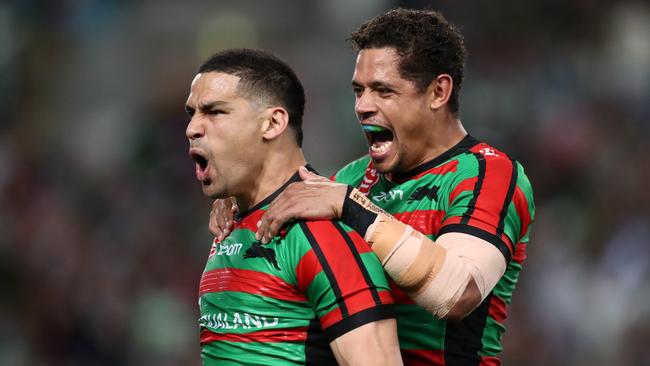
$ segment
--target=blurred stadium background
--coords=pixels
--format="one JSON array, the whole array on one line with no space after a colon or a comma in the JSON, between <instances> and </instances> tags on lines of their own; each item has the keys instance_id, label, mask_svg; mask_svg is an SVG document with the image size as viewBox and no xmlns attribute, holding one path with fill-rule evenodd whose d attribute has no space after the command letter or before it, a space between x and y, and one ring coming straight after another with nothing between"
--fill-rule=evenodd
<instances>
[{"instance_id":1,"label":"blurred stadium background","mask_svg":"<svg viewBox=\"0 0 650 366\"><path fill-rule=\"evenodd\" d=\"M472 134L505 150L524 163L533 182L538 210L528 258L506 325L504 365L650 365L650 143L650 4L646 1L400 1L377 0L289 1L218 1L26 0L0 2L0 365L198 365L197 285L211 242L206 223L211 202L202 196L187 149L183 106L197 66L210 53L228 47L262 47L289 61L304 82L308 98L305 122L305 152L311 163L326 175L365 152L365 144L353 114L353 96L349 85L355 56L344 39L362 22L396 5L437 8L462 29L470 53L461 101L461 119Z\"/></svg>"}]
</instances>

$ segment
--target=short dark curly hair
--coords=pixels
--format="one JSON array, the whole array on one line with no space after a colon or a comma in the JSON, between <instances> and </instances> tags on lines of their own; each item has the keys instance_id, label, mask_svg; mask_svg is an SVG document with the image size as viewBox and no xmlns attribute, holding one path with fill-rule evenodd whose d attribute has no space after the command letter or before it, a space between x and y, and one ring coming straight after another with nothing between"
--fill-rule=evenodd
<instances>
[{"instance_id":1,"label":"short dark curly hair","mask_svg":"<svg viewBox=\"0 0 650 366\"><path fill-rule=\"evenodd\" d=\"M457 114L459 107L459 94L463 78L466 51L463 38L457 29L447 21L441 13L431 10L418 10L402 8L395 8L366 22L350 35L349 41L357 52L364 49L390 47L395 48L401 59L398 67L401 77L414 82L418 91L424 92L434 78L441 74L449 74L453 81L453 89L448 103L451 112Z\"/></svg>"},{"instance_id":2,"label":"short dark curly hair","mask_svg":"<svg viewBox=\"0 0 650 366\"><path fill-rule=\"evenodd\" d=\"M286 109L289 115L289 127L293 129L298 146L302 146L303 135L302 128L302 120L304 112L305 98L304 88L295 73L288 64L272 54L258 49L229 49L214 54L198 68L198 73L215 72L220 72L241 77L238 86L238 90L248 96L254 96L282 106Z\"/></svg>"}]
</instances>

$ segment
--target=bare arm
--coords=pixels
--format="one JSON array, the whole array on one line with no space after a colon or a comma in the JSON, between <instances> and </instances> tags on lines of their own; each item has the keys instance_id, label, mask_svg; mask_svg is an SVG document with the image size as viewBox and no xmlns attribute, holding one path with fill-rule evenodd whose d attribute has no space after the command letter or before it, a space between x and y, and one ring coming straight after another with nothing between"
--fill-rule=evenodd
<instances>
[{"instance_id":1,"label":"bare arm","mask_svg":"<svg viewBox=\"0 0 650 366\"><path fill-rule=\"evenodd\" d=\"M380 214L385 218L392 218L359 193L356 198L365 201L364 211L371 211L374 215L368 215L360 210L344 215L344 202L347 202L348 186L330 181L305 170L301 170L301 177L307 181L293 184L274 201L258 224L258 238L264 242L270 240L283 224L293 219L320 218L339 219L346 215L345 222L362 234L382 260L387 273L421 305L440 318L453 321L462 319L478 306L496 283L505 270L505 259L491 244L472 237L454 237L451 242L443 240L440 245L435 244L423 235L409 227L417 238L409 240L411 251L392 251L395 246L401 246L403 242L398 243L397 239L406 239L397 230L404 230L405 225L392 231L378 232L379 238L365 235L369 227ZM391 270L382 257L382 246L385 257L391 250L392 261L411 268L401 267ZM431 287L420 288L435 278L441 270L440 277ZM415 284L412 276L420 276L419 288L412 288ZM400 281L398 277L409 271L405 281ZM421 258L420 263L415 263L408 256ZM373 245L373 242L384 242L384 245ZM428 250L420 254L420 247ZM443 261L450 262L442 267Z\"/></svg>"},{"instance_id":2,"label":"bare arm","mask_svg":"<svg viewBox=\"0 0 650 366\"><path fill-rule=\"evenodd\" d=\"M339 365L370 365L374 366L391 365L403 365L400 353L397 335L395 319L386 319L363 325L344 334L330 343L331 347Z\"/></svg>"}]
</instances>

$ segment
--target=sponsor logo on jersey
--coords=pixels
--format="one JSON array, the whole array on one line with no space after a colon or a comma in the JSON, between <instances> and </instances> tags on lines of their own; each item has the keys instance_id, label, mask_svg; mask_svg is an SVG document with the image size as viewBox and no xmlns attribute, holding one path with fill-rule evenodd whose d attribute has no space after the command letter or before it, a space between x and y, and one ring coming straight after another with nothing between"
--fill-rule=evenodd
<instances>
[{"instance_id":1,"label":"sponsor logo on jersey","mask_svg":"<svg viewBox=\"0 0 650 366\"><path fill-rule=\"evenodd\" d=\"M243 245L242 243L235 243L229 244L219 243L216 237L209 253L209 258L211 258L215 255L225 255L230 256L234 255L239 254L241 249Z\"/></svg>"},{"instance_id":2,"label":"sponsor logo on jersey","mask_svg":"<svg viewBox=\"0 0 650 366\"><path fill-rule=\"evenodd\" d=\"M377 195L372 195L372 199L377 202L387 202L392 201L396 199L402 200L403 198L403 191L398 189L396 190L391 190L387 192L381 192Z\"/></svg>"},{"instance_id":3,"label":"sponsor logo on jersey","mask_svg":"<svg viewBox=\"0 0 650 366\"><path fill-rule=\"evenodd\" d=\"M370 164L366 170L365 175L358 188L359 191L365 194L367 194L370 190L379 180L379 176L375 168Z\"/></svg>"},{"instance_id":4,"label":"sponsor logo on jersey","mask_svg":"<svg viewBox=\"0 0 650 366\"><path fill-rule=\"evenodd\" d=\"M431 187L420 187L415 190L408 199L409 203L413 201L420 201L426 197L433 201L438 201L438 194L439 186L435 186Z\"/></svg>"},{"instance_id":5,"label":"sponsor logo on jersey","mask_svg":"<svg viewBox=\"0 0 650 366\"><path fill-rule=\"evenodd\" d=\"M260 329L275 326L279 324L279 319L275 317L268 319L266 317L242 312L243 313L235 312L231 314L218 312L219 313L203 315L199 320L200 325L214 329L237 329L240 327L243 329L249 329L253 328Z\"/></svg>"},{"instance_id":6,"label":"sponsor logo on jersey","mask_svg":"<svg viewBox=\"0 0 650 366\"><path fill-rule=\"evenodd\" d=\"M276 270L281 270L277 262L276 258L276 254L274 249L265 247L261 245L260 241L255 241L246 251L244 254L244 259L257 258L263 258L267 260Z\"/></svg>"},{"instance_id":7,"label":"sponsor logo on jersey","mask_svg":"<svg viewBox=\"0 0 650 366\"><path fill-rule=\"evenodd\" d=\"M234 255L239 254L241 249L243 245L242 243L233 243L231 244L221 244L219 245L219 249L216 254L217 255L225 255L230 256Z\"/></svg>"}]
</instances>

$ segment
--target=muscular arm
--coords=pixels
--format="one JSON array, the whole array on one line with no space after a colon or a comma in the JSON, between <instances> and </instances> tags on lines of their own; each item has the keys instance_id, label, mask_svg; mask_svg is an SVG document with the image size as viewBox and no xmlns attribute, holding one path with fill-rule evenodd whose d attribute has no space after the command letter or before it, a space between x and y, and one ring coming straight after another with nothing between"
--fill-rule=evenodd
<instances>
[{"instance_id":1,"label":"muscular arm","mask_svg":"<svg viewBox=\"0 0 650 366\"><path fill-rule=\"evenodd\" d=\"M330 343L331 347L339 365L402 365L402 361L400 353L396 330L396 323L394 319L386 319L366 324L340 336Z\"/></svg>"},{"instance_id":2,"label":"muscular arm","mask_svg":"<svg viewBox=\"0 0 650 366\"><path fill-rule=\"evenodd\" d=\"M275 235L283 224L293 219L324 218L340 219L360 233L379 257L388 275L419 304L438 317L447 320L459 320L471 312L488 294L505 271L506 261L501 252L488 242L468 234L452 233L441 235L434 243L424 235L397 220L370 202L366 196L346 185L332 182L302 170L300 175L307 181L294 184L284 191L271 205L258 225L258 239L266 242Z\"/></svg>"},{"instance_id":3,"label":"muscular arm","mask_svg":"<svg viewBox=\"0 0 650 366\"><path fill-rule=\"evenodd\" d=\"M364 195L355 189L349 188L342 210L342 220L359 232L377 255L388 275L417 303L439 318L450 320L459 320L471 312L489 293L505 271L506 260L497 248L485 240L463 233L451 233L443 234L434 242L408 225L398 221L375 205Z\"/></svg>"}]
</instances>

